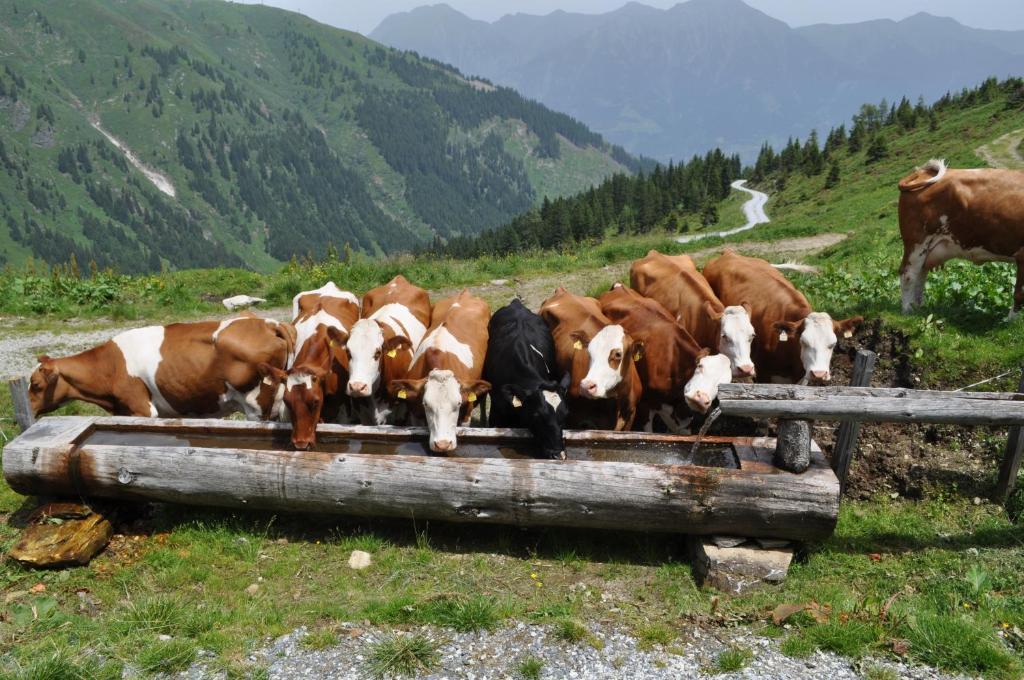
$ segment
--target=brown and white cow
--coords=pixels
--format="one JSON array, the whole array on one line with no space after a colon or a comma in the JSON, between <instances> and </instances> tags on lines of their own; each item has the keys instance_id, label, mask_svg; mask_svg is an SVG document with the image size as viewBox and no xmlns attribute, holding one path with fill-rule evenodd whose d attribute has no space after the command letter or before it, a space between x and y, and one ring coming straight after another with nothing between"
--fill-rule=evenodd
<instances>
[{"instance_id":1,"label":"brown and white cow","mask_svg":"<svg viewBox=\"0 0 1024 680\"><path fill-rule=\"evenodd\" d=\"M353 325L346 346L349 374L346 392L352 398L361 422L366 425L396 424L402 412L388 395L388 386L392 380L405 378L412 363L414 349L420 345L431 321L431 307L428 292L412 284L399 274L386 284L368 291L363 299L361 319Z\"/></svg>"},{"instance_id":2,"label":"brown and white cow","mask_svg":"<svg viewBox=\"0 0 1024 680\"><path fill-rule=\"evenodd\" d=\"M425 415L431 451L439 452L453 451L457 445L457 427L469 424L472 414L481 397L489 391L491 384L481 379L489 336L488 327L491 312L485 301L464 289L459 295L443 299L434 307L432 327L416 349L407 378L390 381L389 390L393 397L414 404L414 413Z\"/></svg>"},{"instance_id":3,"label":"brown and white cow","mask_svg":"<svg viewBox=\"0 0 1024 680\"><path fill-rule=\"evenodd\" d=\"M270 374L261 371L261 365L282 370L294 350L295 330L290 324L245 315L220 322L215 321L144 327L123 332L102 345L69 357L54 359L42 355L31 377L30 402L36 415L49 412L71 400L80 400L95 404L114 414L150 417L218 417L240 410L251 420L277 418L283 403L283 386Z\"/></svg>"},{"instance_id":4,"label":"brown and white cow","mask_svg":"<svg viewBox=\"0 0 1024 680\"><path fill-rule=\"evenodd\" d=\"M630 269L630 284L640 295L657 301L677 319L701 347L713 348L730 359L734 378L739 379L755 377L755 368L750 352L755 331L750 320L750 306L742 304L725 307L688 255L667 256L652 249L646 257L633 262Z\"/></svg>"},{"instance_id":5,"label":"brown and white cow","mask_svg":"<svg viewBox=\"0 0 1024 680\"><path fill-rule=\"evenodd\" d=\"M589 427L622 431L632 428L642 392L642 385L635 365L643 356L644 344L632 338L620 324L613 323L602 311L598 300L573 294L560 287L542 305L540 314L551 329L559 370L571 376L568 397L570 426L577 428Z\"/></svg>"},{"instance_id":6,"label":"brown and white cow","mask_svg":"<svg viewBox=\"0 0 1024 680\"><path fill-rule=\"evenodd\" d=\"M348 400L344 387L348 381L348 359L345 346L350 330L359 317L359 300L353 293L339 289L332 281L320 288L297 294L293 300L293 322L297 335L295 356L286 373L268 366L261 370L272 374L285 385L284 401L286 408L281 414L292 422L292 443L296 449L307 450L316 444L316 427L319 422L348 422Z\"/></svg>"},{"instance_id":7,"label":"brown and white cow","mask_svg":"<svg viewBox=\"0 0 1024 680\"><path fill-rule=\"evenodd\" d=\"M700 346L689 332L659 303L617 282L612 288L599 299L602 312L613 322L621 325L634 340L643 343L643 355L636 366L643 388L635 427L652 432L655 417L659 417L670 431L678 433L685 431L693 413L706 413L717 395L719 384L731 382L732 364L728 357L722 354L711 355L709 350Z\"/></svg>"},{"instance_id":8,"label":"brown and white cow","mask_svg":"<svg viewBox=\"0 0 1024 680\"><path fill-rule=\"evenodd\" d=\"M900 273L903 312L908 312L922 301L927 272L956 257L978 263L993 261L1016 262L1017 273L1010 318L1024 306L1024 172L1000 169L949 169L942 160L932 160L899 182L899 221L904 250Z\"/></svg>"},{"instance_id":9,"label":"brown and white cow","mask_svg":"<svg viewBox=\"0 0 1024 680\"><path fill-rule=\"evenodd\" d=\"M703 273L715 293L727 305L746 303L750 305L750 313L755 332L752 354L760 380L803 384L827 382L831 379L830 364L838 334L850 337L863 318L857 317L835 322L827 313L814 311L804 295L766 260L743 256L728 248L723 254L706 265Z\"/></svg>"}]
</instances>

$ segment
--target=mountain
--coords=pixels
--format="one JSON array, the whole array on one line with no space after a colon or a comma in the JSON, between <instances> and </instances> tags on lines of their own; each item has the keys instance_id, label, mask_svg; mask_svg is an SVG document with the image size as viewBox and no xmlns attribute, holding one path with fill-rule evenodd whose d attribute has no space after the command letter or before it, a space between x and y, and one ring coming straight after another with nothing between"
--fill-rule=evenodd
<instances>
[{"instance_id":1,"label":"mountain","mask_svg":"<svg viewBox=\"0 0 1024 680\"><path fill-rule=\"evenodd\" d=\"M684 159L715 145L751 160L765 139L778 145L813 128L824 130L840 122L863 101L935 98L993 76L1024 74L1024 32L982 30L965 27L954 20L919 14L898 22L886 20L846 25L816 25L795 29L737 0L691 0L663 10L632 2L615 11L598 15L557 12L544 16L512 14L491 23L473 20L442 4L389 16L370 36L386 44L413 50L510 87L577 118L628 150L661 159Z\"/></svg>"},{"instance_id":2,"label":"mountain","mask_svg":"<svg viewBox=\"0 0 1024 680\"><path fill-rule=\"evenodd\" d=\"M266 7L207 0L78 0L12 0L0 16L0 264L21 264L31 257L56 264L70 259L131 272L234 264L265 270L294 257L346 245L370 254L398 252L498 225L544 200L578 192L615 173L636 171L640 162L569 117L482 80L468 78L449 66L379 45L359 35L318 24L300 15Z\"/></svg>"}]
</instances>

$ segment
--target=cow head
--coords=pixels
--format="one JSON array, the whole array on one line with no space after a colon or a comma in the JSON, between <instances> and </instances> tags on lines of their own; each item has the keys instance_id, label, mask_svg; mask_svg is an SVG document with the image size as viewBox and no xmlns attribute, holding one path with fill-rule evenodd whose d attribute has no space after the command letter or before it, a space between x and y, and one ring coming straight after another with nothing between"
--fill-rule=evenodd
<instances>
[{"instance_id":1,"label":"cow head","mask_svg":"<svg viewBox=\"0 0 1024 680\"><path fill-rule=\"evenodd\" d=\"M684 397L689 408L698 413L706 413L718 395L719 385L730 383L733 373L733 365L729 357L723 354L717 354L711 355L709 350L703 349L698 355L694 374L684 387Z\"/></svg>"},{"instance_id":2,"label":"cow head","mask_svg":"<svg viewBox=\"0 0 1024 680\"><path fill-rule=\"evenodd\" d=\"M390 382L388 389L393 398L420 403L425 414L429 433L429 443L432 451L443 453L455 450L457 443L456 432L460 423L465 422L480 398L490 390L490 383L481 380L459 381L451 370L432 369L426 378L394 380Z\"/></svg>"},{"instance_id":3,"label":"cow head","mask_svg":"<svg viewBox=\"0 0 1024 680\"><path fill-rule=\"evenodd\" d=\"M289 413L284 401L285 391L285 384L288 376L287 372L264 362L257 365L257 369L261 377L261 381L256 392L256 398L260 412L265 420L278 421L289 421Z\"/></svg>"},{"instance_id":4,"label":"cow head","mask_svg":"<svg viewBox=\"0 0 1024 680\"><path fill-rule=\"evenodd\" d=\"M587 371L585 377L579 382L579 392L584 398L595 399L609 398L622 381L631 364L643 358L644 345L642 341L635 341L627 334L621 325L613 324L604 327L590 340L584 331L576 331L571 334L576 352L587 351Z\"/></svg>"},{"instance_id":5,"label":"cow head","mask_svg":"<svg viewBox=\"0 0 1024 680\"><path fill-rule=\"evenodd\" d=\"M717 312L709 300L704 302L704 312L714 321L719 322L720 330L718 352L728 357L731 361L733 378L739 380L756 378L756 371L751 356L751 347L755 334L754 328L751 322L751 308L749 304L725 307L722 312Z\"/></svg>"},{"instance_id":6,"label":"cow head","mask_svg":"<svg viewBox=\"0 0 1024 680\"><path fill-rule=\"evenodd\" d=\"M29 395L30 405L34 414L38 416L56 409L66 401L75 397L71 393L72 388L61 374L59 368L51 358L45 355L38 356L39 364L30 376Z\"/></svg>"},{"instance_id":7,"label":"cow head","mask_svg":"<svg viewBox=\"0 0 1024 680\"><path fill-rule=\"evenodd\" d=\"M322 411L325 400L339 391L338 381L340 376L335 372L335 358L344 353L342 349L347 339L345 332L333 326L327 326L303 348L302 353L290 370L286 373L277 370L269 371L262 367L261 372L271 380L283 385L283 400L292 424L292 445L299 450L307 450L316 445L316 428L322 417Z\"/></svg>"},{"instance_id":8,"label":"cow head","mask_svg":"<svg viewBox=\"0 0 1024 680\"><path fill-rule=\"evenodd\" d=\"M780 343L799 342L800 354L804 375L799 384L821 384L831 381L830 365L833 352L839 335L851 338L857 326L863 321L863 317L854 317L840 321L835 321L825 312L813 312L804 319L796 322L783 321L773 324L774 331L779 334L778 339Z\"/></svg>"},{"instance_id":9,"label":"cow head","mask_svg":"<svg viewBox=\"0 0 1024 680\"><path fill-rule=\"evenodd\" d=\"M413 349L411 342L407 337L395 335L386 339L380 324L376 321L364 318L353 325L347 342L346 349L349 366L349 378L346 388L346 393L353 398L369 397L376 392L386 371L385 366L399 359L400 354L405 354L404 359L409 359L408 353Z\"/></svg>"},{"instance_id":10,"label":"cow head","mask_svg":"<svg viewBox=\"0 0 1024 680\"><path fill-rule=\"evenodd\" d=\"M502 387L502 395L515 409L521 423L530 431L543 457L554 459L565 459L563 431L568 415L568 408L566 397L571 377L567 373L561 382L548 381L531 388L508 384Z\"/></svg>"}]
</instances>

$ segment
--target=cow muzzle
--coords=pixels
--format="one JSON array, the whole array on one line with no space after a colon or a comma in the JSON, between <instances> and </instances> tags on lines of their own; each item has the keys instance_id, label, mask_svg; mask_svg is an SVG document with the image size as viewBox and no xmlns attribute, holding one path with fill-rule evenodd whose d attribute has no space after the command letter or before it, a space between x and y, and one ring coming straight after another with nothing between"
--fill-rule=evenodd
<instances>
[{"instance_id":1,"label":"cow muzzle","mask_svg":"<svg viewBox=\"0 0 1024 680\"><path fill-rule=\"evenodd\" d=\"M745 380L753 380L756 376L756 370L754 364L746 364L748 365L735 366L733 372L733 377L737 382Z\"/></svg>"},{"instance_id":2,"label":"cow muzzle","mask_svg":"<svg viewBox=\"0 0 1024 680\"><path fill-rule=\"evenodd\" d=\"M370 386L363 382L350 381L347 385L347 392L350 397L366 397L370 396Z\"/></svg>"},{"instance_id":3,"label":"cow muzzle","mask_svg":"<svg viewBox=\"0 0 1024 680\"><path fill-rule=\"evenodd\" d=\"M706 413L710 407L712 400L709 394L703 391L699 390L689 395L686 396L686 400L691 409L700 413Z\"/></svg>"},{"instance_id":4,"label":"cow muzzle","mask_svg":"<svg viewBox=\"0 0 1024 680\"><path fill-rule=\"evenodd\" d=\"M430 445L432 451L442 453L453 451L456 447L456 442L453 440L441 439L432 441Z\"/></svg>"},{"instance_id":5,"label":"cow muzzle","mask_svg":"<svg viewBox=\"0 0 1024 680\"><path fill-rule=\"evenodd\" d=\"M827 385L831 380L831 372L826 370L827 371L810 371L808 377L808 385L815 386L820 386Z\"/></svg>"},{"instance_id":6,"label":"cow muzzle","mask_svg":"<svg viewBox=\"0 0 1024 680\"><path fill-rule=\"evenodd\" d=\"M309 451L314 447L315 443L314 439L309 439L303 438L297 439L293 438L292 443L294 448L299 451Z\"/></svg>"},{"instance_id":7,"label":"cow muzzle","mask_svg":"<svg viewBox=\"0 0 1024 680\"><path fill-rule=\"evenodd\" d=\"M598 395L598 386L596 382L591 380L583 380L580 384L580 391L582 396L589 398L596 398Z\"/></svg>"}]
</instances>

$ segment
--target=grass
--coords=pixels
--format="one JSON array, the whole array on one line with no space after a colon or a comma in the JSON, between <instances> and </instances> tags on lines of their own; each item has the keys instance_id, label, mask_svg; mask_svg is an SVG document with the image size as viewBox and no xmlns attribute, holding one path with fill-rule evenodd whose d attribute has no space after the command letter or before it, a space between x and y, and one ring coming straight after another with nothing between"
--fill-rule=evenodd
<instances>
[{"instance_id":1,"label":"grass","mask_svg":"<svg viewBox=\"0 0 1024 680\"><path fill-rule=\"evenodd\" d=\"M732 646L719 654L716 659L710 670L715 673L727 673L736 672L746 667L753 658L753 653L749 649L738 646Z\"/></svg>"},{"instance_id":2,"label":"grass","mask_svg":"<svg viewBox=\"0 0 1024 680\"><path fill-rule=\"evenodd\" d=\"M371 647L368 664L368 671L371 677L377 678L394 677L412 677L437 665L439 657L435 643L427 637L418 634L409 636L394 636L377 643Z\"/></svg>"},{"instance_id":3,"label":"grass","mask_svg":"<svg viewBox=\"0 0 1024 680\"><path fill-rule=\"evenodd\" d=\"M544 666L544 662L540 658L532 656L527 656L519 661L516 666L517 676L523 680L539 680Z\"/></svg>"}]
</instances>

